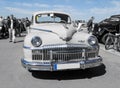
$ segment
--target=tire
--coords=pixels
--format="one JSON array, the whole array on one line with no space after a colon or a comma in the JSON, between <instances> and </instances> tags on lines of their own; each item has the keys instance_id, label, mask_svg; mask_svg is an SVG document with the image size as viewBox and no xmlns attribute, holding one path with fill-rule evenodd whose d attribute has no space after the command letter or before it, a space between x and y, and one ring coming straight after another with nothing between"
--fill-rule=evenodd
<instances>
[{"instance_id":1,"label":"tire","mask_svg":"<svg viewBox=\"0 0 120 88\"><path fill-rule=\"evenodd\" d=\"M120 37L119 37L117 45L117 51L119 51L120 53Z\"/></svg>"},{"instance_id":2,"label":"tire","mask_svg":"<svg viewBox=\"0 0 120 88\"><path fill-rule=\"evenodd\" d=\"M106 33L105 36L104 34L101 40L102 43L105 44L107 38L109 34L110 33Z\"/></svg>"},{"instance_id":3,"label":"tire","mask_svg":"<svg viewBox=\"0 0 120 88\"><path fill-rule=\"evenodd\" d=\"M108 50L113 48L114 46L113 47L114 40L112 36L108 36L110 37L107 37L105 44L105 49Z\"/></svg>"}]
</instances>

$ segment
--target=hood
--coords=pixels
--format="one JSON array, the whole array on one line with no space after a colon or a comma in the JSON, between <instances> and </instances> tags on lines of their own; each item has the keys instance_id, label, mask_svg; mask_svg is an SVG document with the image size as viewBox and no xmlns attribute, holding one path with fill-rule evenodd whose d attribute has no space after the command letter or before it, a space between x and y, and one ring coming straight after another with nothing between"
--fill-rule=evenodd
<instances>
[{"instance_id":1,"label":"hood","mask_svg":"<svg viewBox=\"0 0 120 88\"><path fill-rule=\"evenodd\" d=\"M61 39L64 41L69 41L73 38L72 37L77 30L74 28L72 24L66 24L68 25L63 24L59 23L61 24L57 23L58 24L54 23L45 23L43 24L39 24L32 26L31 25L31 29L34 29L32 31L36 30L46 32L50 32L55 34Z\"/></svg>"}]
</instances>

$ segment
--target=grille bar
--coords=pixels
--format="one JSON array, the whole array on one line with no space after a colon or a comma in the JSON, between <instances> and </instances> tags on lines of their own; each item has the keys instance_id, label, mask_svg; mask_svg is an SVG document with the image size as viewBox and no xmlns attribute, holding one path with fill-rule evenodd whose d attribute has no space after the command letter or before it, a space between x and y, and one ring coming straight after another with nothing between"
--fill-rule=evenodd
<instances>
[{"instance_id":1,"label":"grille bar","mask_svg":"<svg viewBox=\"0 0 120 88\"><path fill-rule=\"evenodd\" d=\"M53 56L52 60L56 62L59 61L71 61L83 59L82 53L84 52L79 52L67 53L68 52L64 53L59 53L53 52L53 54L52 52Z\"/></svg>"},{"instance_id":2,"label":"grille bar","mask_svg":"<svg viewBox=\"0 0 120 88\"><path fill-rule=\"evenodd\" d=\"M53 49L47 48L49 49L44 49L32 50L32 60L39 61L48 61L59 62L74 61L78 61L82 60L86 58L94 58L97 54L96 53L98 52L91 50L93 51L88 50L88 51L85 49L83 49L79 47L80 48L76 47L78 48L74 47L69 47L71 48L53 48L55 49L51 48Z\"/></svg>"}]
</instances>

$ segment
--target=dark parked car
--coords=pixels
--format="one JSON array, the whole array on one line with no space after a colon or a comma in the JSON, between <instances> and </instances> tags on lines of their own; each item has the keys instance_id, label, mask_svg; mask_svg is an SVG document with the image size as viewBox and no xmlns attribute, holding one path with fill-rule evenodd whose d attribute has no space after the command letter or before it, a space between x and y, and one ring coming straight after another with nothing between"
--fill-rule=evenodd
<instances>
[{"instance_id":1,"label":"dark parked car","mask_svg":"<svg viewBox=\"0 0 120 88\"><path fill-rule=\"evenodd\" d=\"M3 19L1 28L0 29L0 38L8 38L9 36L8 27L7 23L7 19Z\"/></svg>"},{"instance_id":2,"label":"dark parked car","mask_svg":"<svg viewBox=\"0 0 120 88\"><path fill-rule=\"evenodd\" d=\"M105 41L109 32L115 34L116 33L120 33L120 15L114 15L109 18L105 19L97 24L95 24L93 32L93 36L94 35L98 38L99 42L105 43Z\"/></svg>"}]
</instances>

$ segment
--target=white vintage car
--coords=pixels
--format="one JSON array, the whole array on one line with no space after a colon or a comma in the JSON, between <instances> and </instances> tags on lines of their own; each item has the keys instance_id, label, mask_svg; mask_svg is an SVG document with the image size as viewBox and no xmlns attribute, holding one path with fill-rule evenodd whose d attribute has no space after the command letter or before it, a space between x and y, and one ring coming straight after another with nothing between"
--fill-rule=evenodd
<instances>
[{"instance_id":1,"label":"white vintage car","mask_svg":"<svg viewBox=\"0 0 120 88\"><path fill-rule=\"evenodd\" d=\"M94 67L99 66L102 64L102 59L99 55L99 47L98 42L95 36L82 32L71 20L70 16L67 14L62 12L50 11L45 11L41 12L37 12L33 14L32 19L32 25L30 26L30 30L31 32L25 37L24 42L23 51L24 49L24 58L21 59L21 62L24 67L29 70L48 71L68 70L79 69L83 69L90 68Z\"/></svg>"}]
</instances>

